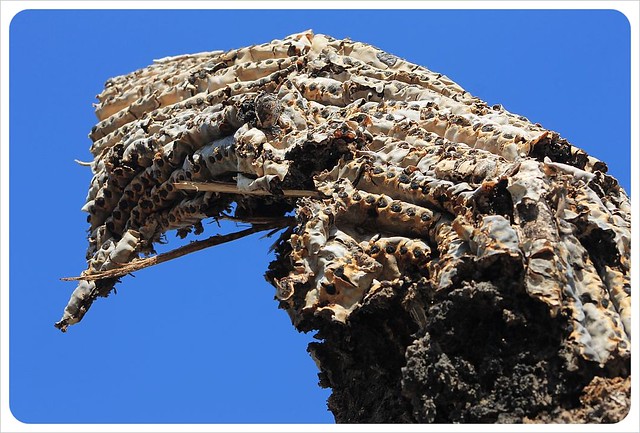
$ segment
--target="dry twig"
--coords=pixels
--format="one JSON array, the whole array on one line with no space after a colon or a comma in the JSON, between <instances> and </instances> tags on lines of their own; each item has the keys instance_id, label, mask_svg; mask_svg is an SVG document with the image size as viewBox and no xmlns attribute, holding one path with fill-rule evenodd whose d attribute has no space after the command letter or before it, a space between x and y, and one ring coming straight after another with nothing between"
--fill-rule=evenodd
<instances>
[{"instance_id":1,"label":"dry twig","mask_svg":"<svg viewBox=\"0 0 640 433\"><path fill-rule=\"evenodd\" d=\"M61 278L62 281L71 281L84 280L89 281L120 277L136 271L156 265L200 250L232 241L261 231L278 229L286 227L293 224L294 218L278 218L271 221L253 225L249 228L241 231L223 235L215 235L203 240L195 241L171 251L154 256L135 260L123 265L118 268L96 273L88 274L83 274L79 276Z\"/></svg>"},{"instance_id":2,"label":"dry twig","mask_svg":"<svg viewBox=\"0 0 640 433\"><path fill-rule=\"evenodd\" d=\"M206 191L246 195L267 196L275 195L273 193L265 190L257 190L247 191L239 189L235 183L217 182L178 182L173 184L176 189L198 191ZM283 190L282 192L284 197L303 197L324 198L323 194L317 191L303 190Z\"/></svg>"}]
</instances>

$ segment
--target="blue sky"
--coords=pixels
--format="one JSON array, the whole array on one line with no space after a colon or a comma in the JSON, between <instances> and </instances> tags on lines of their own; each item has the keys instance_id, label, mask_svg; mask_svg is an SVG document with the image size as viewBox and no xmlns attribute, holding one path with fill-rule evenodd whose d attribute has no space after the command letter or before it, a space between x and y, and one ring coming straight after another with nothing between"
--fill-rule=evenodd
<instances>
[{"instance_id":1,"label":"blue sky","mask_svg":"<svg viewBox=\"0 0 640 433\"><path fill-rule=\"evenodd\" d=\"M317 368L305 350L313 335L298 334L273 299L274 289L262 278L272 256L267 252L272 240L254 236L184 257L123 279L117 294L97 301L82 322L63 334L52 326L59 319L74 285L58 278L79 274L85 267L87 216L81 212L91 176L90 169L74 164L73 159L90 160L88 133L96 121L91 105L107 79L146 66L156 57L232 48L268 41L310 28L317 32L366 42L450 77L471 93L555 130L574 144L606 162L628 193L630 186L630 32L626 17L613 11L66 11L23 11L12 20L10 35L10 405L14 417L28 423L333 423L325 404L330 392L317 387ZM203 237L216 233L217 226L210 223ZM173 241L159 251L175 248L180 243Z\"/></svg>"}]
</instances>

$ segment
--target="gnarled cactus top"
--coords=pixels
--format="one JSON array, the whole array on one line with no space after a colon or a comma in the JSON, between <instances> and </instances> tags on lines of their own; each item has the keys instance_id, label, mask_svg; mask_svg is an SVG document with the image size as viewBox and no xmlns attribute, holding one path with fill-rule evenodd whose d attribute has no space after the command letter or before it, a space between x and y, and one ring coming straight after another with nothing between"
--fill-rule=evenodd
<instances>
[{"instance_id":1,"label":"gnarled cactus top","mask_svg":"<svg viewBox=\"0 0 640 433\"><path fill-rule=\"evenodd\" d=\"M116 271L153 251L153 246L167 230L200 233L202 219L232 217L253 223L258 230L295 208L296 224L281 236L277 258L267 274L279 300L299 329L313 329L322 321L346 323L352 313L388 289L403 286L439 294L468 280L498 278L500 273L521 278L525 293L545 305L551 317L566 317L566 358L570 369L577 357L604 365L613 360L629 358L630 312L630 210L628 198L614 179L606 174L606 165L541 126L474 97L446 77L360 42L335 39L308 31L264 44L224 52L218 51L159 59L151 66L108 81L95 106L99 122L91 132L94 174L83 210L89 212L88 266L56 327L62 330L80 321L96 297L109 295L118 279ZM406 307L419 328L428 322L424 307L407 295Z\"/></svg>"}]
</instances>

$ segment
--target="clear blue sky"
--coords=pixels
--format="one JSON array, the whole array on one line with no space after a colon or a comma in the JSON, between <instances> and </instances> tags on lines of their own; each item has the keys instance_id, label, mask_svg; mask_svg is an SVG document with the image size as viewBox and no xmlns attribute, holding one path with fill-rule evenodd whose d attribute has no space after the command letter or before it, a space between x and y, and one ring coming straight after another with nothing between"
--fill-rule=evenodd
<instances>
[{"instance_id":1,"label":"clear blue sky","mask_svg":"<svg viewBox=\"0 0 640 433\"><path fill-rule=\"evenodd\" d=\"M73 159L90 160L88 133L96 120L91 105L107 79L149 65L153 59L178 54L234 48L268 41L310 28L320 33L366 42L450 77L471 93L557 131L569 141L608 163L611 171L630 192L630 27L624 15L613 11L23 11L12 20L10 38L10 406L14 416L26 423L333 423L325 403L330 392L317 387L317 368L305 350L313 335L298 334L273 299L274 290L262 277L272 256L267 251L272 241L255 236L210 249L125 277L116 294L97 301L82 322L63 335L52 324L59 319L74 285L58 278L79 274L85 267L87 216L81 211L91 176L90 169L74 164ZM216 225L209 225L205 236L215 233ZM179 245L173 241L162 250Z\"/></svg>"}]
</instances>

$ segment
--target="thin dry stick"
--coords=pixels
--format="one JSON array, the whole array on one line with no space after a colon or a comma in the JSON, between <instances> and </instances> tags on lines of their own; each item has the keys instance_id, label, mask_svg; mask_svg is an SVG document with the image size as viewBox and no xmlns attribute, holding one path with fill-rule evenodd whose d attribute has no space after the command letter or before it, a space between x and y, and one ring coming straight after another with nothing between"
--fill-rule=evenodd
<instances>
[{"instance_id":1,"label":"thin dry stick","mask_svg":"<svg viewBox=\"0 0 640 433\"><path fill-rule=\"evenodd\" d=\"M238 188L236 184L223 182L178 182L173 184L175 188L183 190L204 191L209 191L223 193L227 193L247 195L266 196L275 195L269 191L261 190L246 191ZM303 190L282 190L283 195L287 197L303 197L324 198L325 196L321 193L317 191Z\"/></svg>"},{"instance_id":2,"label":"thin dry stick","mask_svg":"<svg viewBox=\"0 0 640 433\"><path fill-rule=\"evenodd\" d=\"M283 228L291 225L294 219L289 217L277 219L267 223L256 224L245 230L225 235L215 235L203 240L191 242L190 244L180 247L171 251L147 258L135 260L116 269L73 277L60 278L65 281L85 280L88 281L120 277L136 271L162 263L206 248L235 240L252 234L258 232L266 230Z\"/></svg>"}]
</instances>

